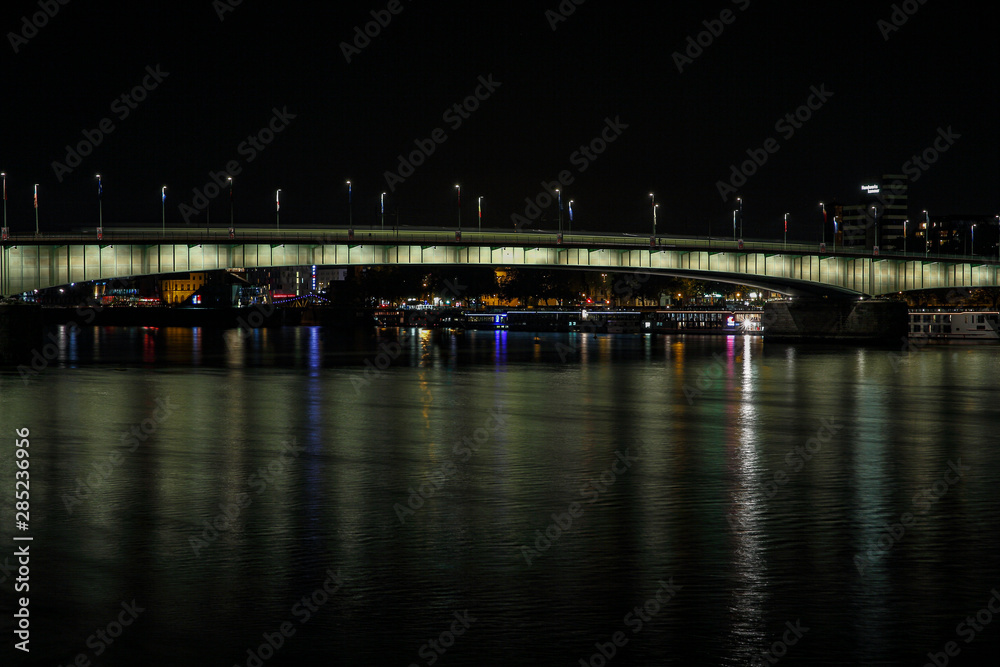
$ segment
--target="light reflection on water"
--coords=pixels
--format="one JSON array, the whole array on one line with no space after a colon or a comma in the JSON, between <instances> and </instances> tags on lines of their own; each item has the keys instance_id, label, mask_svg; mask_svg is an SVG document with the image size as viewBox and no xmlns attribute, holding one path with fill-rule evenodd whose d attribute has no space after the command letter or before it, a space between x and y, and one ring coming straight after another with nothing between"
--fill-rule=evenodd
<instances>
[{"instance_id":1,"label":"light reflection on water","mask_svg":"<svg viewBox=\"0 0 1000 667\"><path fill-rule=\"evenodd\" d=\"M307 328L228 332L198 329L61 329L54 331L60 352L52 366L25 384L15 371L0 375L2 425L32 428L33 517L38 555L33 561L33 597L46 659L68 662L123 600L141 599L150 612L105 655L106 664L236 663L291 614L293 603L322 583L327 569L341 572L346 584L268 664L294 664L335 653L356 662L421 662L419 647L442 632L454 612L469 609L479 619L442 659L454 664L577 664L620 629L628 633L620 664L747 664L781 637L786 622L800 620L811 629L786 659L794 664L914 664L955 637L955 624L982 606L1000 580L996 482L1000 470L995 432L1000 363L993 347L928 347L898 359L897 351L768 345L757 338L539 334L381 330L373 337ZM855 563L944 471L958 458L972 470L861 574ZM684 588L634 635L622 619L669 578ZM610 470L618 454L642 444L642 457L591 503L581 490ZM521 552L575 501L583 513L528 564ZM797 469L794 455L831 417L841 430ZM160 400L175 407L131 452L124 446L132 429L152 419ZM498 409L508 420L467 458L457 454ZM994 650L1000 635L985 633L962 653ZM4 476L13 479L13 459L0 457ZM4 525L13 525L9 503L0 508ZM121 462L99 475L117 451ZM90 490L72 502L86 480Z\"/></svg>"}]
</instances>

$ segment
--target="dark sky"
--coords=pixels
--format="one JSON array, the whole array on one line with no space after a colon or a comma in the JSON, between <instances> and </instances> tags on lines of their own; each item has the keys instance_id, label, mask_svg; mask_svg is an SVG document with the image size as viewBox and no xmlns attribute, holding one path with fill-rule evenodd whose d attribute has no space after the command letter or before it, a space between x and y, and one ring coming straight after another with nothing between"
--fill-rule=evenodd
<instances>
[{"instance_id":1,"label":"dark sky","mask_svg":"<svg viewBox=\"0 0 1000 667\"><path fill-rule=\"evenodd\" d=\"M513 229L512 217L565 169L575 178L563 191L575 204L576 228L646 233L651 224L648 192L657 192L660 233L731 234L732 202L723 200L716 184L772 137L779 147L743 186L747 237L781 237L782 213L791 213L790 238L819 238L819 200L854 202L861 184L886 172L899 172L913 155L932 147L941 127L961 136L910 186L911 209L945 213L999 213L1000 158L997 11L929 0L885 39L877 21L891 19L890 2L786 4L753 0L671 3L584 2L553 30L545 13L560 3L472 3L401 1L402 10L348 63L340 47L389 3L243 2L219 18L220 2L69 2L14 53L10 34L23 31L22 17L39 12L38 1L7 3L2 21L3 127L0 168L8 173L8 220L15 231L33 228L32 183L39 183L42 231L97 225L96 172L104 175L104 225L160 224L160 185L168 185L167 223L185 225L180 208L232 159L240 163L235 182L237 226L274 224L274 189L282 188L282 227L347 223L346 179L353 180L355 225L377 223L379 194L390 190L385 174L439 127L448 138L386 198L404 224L456 224L455 183L463 184L463 226L475 224L475 197L484 196L487 225ZM77 144L104 119L115 127L71 173L56 175L53 162L66 163L66 144ZM673 57L727 8L735 18L679 73ZM442 115L491 75L500 85L457 128ZM791 135L775 122L808 101L813 85L834 93ZM608 117L628 126L585 170L576 150L600 136ZM267 126L276 108L295 115L262 151L252 153L240 144ZM170 73L125 117L119 97L143 82L148 67ZM229 214L225 193L211 204L212 223L222 225ZM206 213L188 214L190 226L204 226ZM556 207L544 212L554 225Z\"/></svg>"}]
</instances>

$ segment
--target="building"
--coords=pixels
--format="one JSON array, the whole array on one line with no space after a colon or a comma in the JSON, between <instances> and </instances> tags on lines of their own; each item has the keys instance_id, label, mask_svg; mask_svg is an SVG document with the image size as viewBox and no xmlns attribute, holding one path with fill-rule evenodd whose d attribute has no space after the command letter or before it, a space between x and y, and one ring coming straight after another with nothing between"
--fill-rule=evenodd
<instances>
[{"instance_id":1,"label":"building","mask_svg":"<svg viewBox=\"0 0 1000 667\"><path fill-rule=\"evenodd\" d=\"M317 294L325 290L331 282L347 280L347 269L305 265L299 266L253 269L247 270L247 278L252 284L265 286L274 294L285 296L301 296L311 294Z\"/></svg>"},{"instance_id":2,"label":"building","mask_svg":"<svg viewBox=\"0 0 1000 667\"><path fill-rule=\"evenodd\" d=\"M186 301L207 283L206 273L174 274L170 277L160 281L159 289L162 300L168 305L178 305Z\"/></svg>"},{"instance_id":3,"label":"building","mask_svg":"<svg viewBox=\"0 0 1000 667\"><path fill-rule=\"evenodd\" d=\"M930 233L927 234L927 220L930 216L924 216L918 227L919 239L915 245L922 249L921 241L926 233L930 243L927 251L934 254L977 255L988 257L996 257L998 252L998 216L984 215L954 214L930 218Z\"/></svg>"},{"instance_id":4,"label":"building","mask_svg":"<svg viewBox=\"0 0 1000 667\"><path fill-rule=\"evenodd\" d=\"M903 251L906 247L906 237L914 228L909 225L908 176L900 174L883 174L880 181L862 185L858 203L842 206L842 230L844 246L873 249L877 246L880 251Z\"/></svg>"}]
</instances>

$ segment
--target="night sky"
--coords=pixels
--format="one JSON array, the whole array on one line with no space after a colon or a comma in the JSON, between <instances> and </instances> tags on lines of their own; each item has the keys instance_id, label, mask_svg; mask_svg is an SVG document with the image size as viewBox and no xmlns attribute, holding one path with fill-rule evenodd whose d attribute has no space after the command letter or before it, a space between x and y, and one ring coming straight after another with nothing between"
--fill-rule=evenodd
<instances>
[{"instance_id":1,"label":"night sky","mask_svg":"<svg viewBox=\"0 0 1000 667\"><path fill-rule=\"evenodd\" d=\"M564 204L574 198L575 229L646 234L652 225L648 193L657 193L659 233L731 235L734 193L720 194L718 183L772 138L778 147L737 192L745 199L746 238L781 238L783 213L791 213L790 239L819 239L820 200L856 203L861 184L898 171L952 128L947 151L910 185L911 211L982 214L1000 213L1000 157L997 6L984 10L933 0L903 3L914 13L896 29L892 3L767 3L751 0L675 3L561 2L574 13L555 21L561 3L348 2L328 3L267 2L67 2L51 17L41 29L25 29L22 18L40 12L38 0L5 5L3 20L3 132L0 166L7 174L9 224L14 232L33 230L32 184L40 183L40 219L43 232L97 226L97 172L103 175L104 226L160 225L160 186L168 185L167 225L199 228L207 223L193 193L234 160L236 227L274 224L275 189L282 188L281 227L344 225L348 216L346 179L353 182L355 225L378 224L379 194L388 191L386 209L406 225L456 225L456 182L463 186L463 228L475 226L477 196L483 195L486 225L513 230L512 217L565 169L574 180L564 188ZM438 131L440 141L413 174L387 184L386 172L399 174L399 159ZM77 146L104 121L115 128L76 167L67 161L66 145ZM807 103L814 87L831 93L798 128L779 120ZM391 21L355 50L356 28L373 22L372 11ZM227 192L211 201L213 227L228 221ZM615 139L592 159L576 152L603 133ZM245 142L273 122L282 129L260 150ZM449 109L478 90L483 98L465 119ZM120 97L145 81L152 90L131 109ZM704 46L678 67L678 58L700 34ZM545 226L555 227L556 205L544 210Z\"/></svg>"}]
</instances>

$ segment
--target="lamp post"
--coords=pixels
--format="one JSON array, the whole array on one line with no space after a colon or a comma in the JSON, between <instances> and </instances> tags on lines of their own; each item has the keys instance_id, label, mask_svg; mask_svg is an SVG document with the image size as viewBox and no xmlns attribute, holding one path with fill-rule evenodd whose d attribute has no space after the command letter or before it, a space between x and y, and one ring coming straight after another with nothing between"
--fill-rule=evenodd
<instances>
[{"instance_id":1,"label":"lamp post","mask_svg":"<svg viewBox=\"0 0 1000 667\"><path fill-rule=\"evenodd\" d=\"M558 233L561 234L562 232L562 205L561 190L557 188L555 191L557 195L558 219Z\"/></svg>"},{"instance_id":2,"label":"lamp post","mask_svg":"<svg viewBox=\"0 0 1000 667\"><path fill-rule=\"evenodd\" d=\"M822 210L823 216L822 239L821 243L825 248L825 229L827 225L827 213L824 202L820 202L820 206Z\"/></svg>"},{"instance_id":3,"label":"lamp post","mask_svg":"<svg viewBox=\"0 0 1000 667\"><path fill-rule=\"evenodd\" d=\"M3 185L3 226L6 230L7 226L7 208L6 177L6 173L0 173L0 177L2 177Z\"/></svg>"},{"instance_id":4,"label":"lamp post","mask_svg":"<svg viewBox=\"0 0 1000 667\"><path fill-rule=\"evenodd\" d=\"M161 210L162 230L165 235L165 209L166 193L167 186L163 185L161 189Z\"/></svg>"},{"instance_id":5,"label":"lamp post","mask_svg":"<svg viewBox=\"0 0 1000 667\"><path fill-rule=\"evenodd\" d=\"M99 214L99 228L103 228L102 196L103 192L102 183L102 179L100 174L96 174L96 176L98 183Z\"/></svg>"},{"instance_id":6,"label":"lamp post","mask_svg":"<svg viewBox=\"0 0 1000 667\"><path fill-rule=\"evenodd\" d=\"M380 201L381 223L381 228L384 232L384 200L386 193L382 192L380 197Z\"/></svg>"},{"instance_id":7,"label":"lamp post","mask_svg":"<svg viewBox=\"0 0 1000 667\"><path fill-rule=\"evenodd\" d=\"M352 184L350 180L346 181L346 183L348 186L348 193L349 215L349 227L353 230L353 218L352 195Z\"/></svg>"},{"instance_id":8,"label":"lamp post","mask_svg":"<svg viewBox=\"0 0 1000 667\"><path fill-rule=\"evenodd\" d=\"M907 244L907 239L908 219L904 219L904 223L903 224L904 228L903 249L904 255L906 254Z\"/></svg>"},{"instance_id":9,"label":"lamp post","mask_svg":"<svg viewBox=\"0 0 1000 667\"><path fill-rule=\"evenodd\" d=\"M974 236L976 224L972 224L971 229L971 250L970 254L975 256Z\"/></svg>"},{"instance_id":10,"label":"lamp post","mask_svg":"<svg viewBox=\"0 0 1000 667\"><path fill-rule=\"evenodd\" d=\"M784 213L784 247L787 248L787 242L788 220L788 213Z\"/></svg>"},{"instance_id":11,"label":"lamp post","mask_svg":"<svg viewBox=\"0 0 1000 667\"><path fill-rule=\"evenodd\" d=\"M461 232L461 187L458 183L454 186L457 191L457 196L458 218L458 231Z\"/></svg>"},{"instance_id":12,"label":"lamp post","mask_svg":"<svg viewBox=\"0 0 1000 667\"><path fill-rule=\"evenodd\" d=\"M478 207L478 226L480 233L482 226L482 204L483 196L479 196L477 201Z\"/></svg>"},{"instance_id":13,"label":"lamp post","mask_svg":"<svg viewBox=\"0 0 1000 667\"><path fill-rule=\"evenodd\" d=\"M836 252L836 244L838 229L838 219L836 214L833 219L834 228L833 247L833 251Z\"/></svg>"},{"instance_id":14,"label":"lamp post","mask_svg":"<svg viewBox=\"0 0 1000 667\"><path fill-rule=\"evenodd\" d=\"M737 239L737 231L736 224L737 212L734 208L733 215L733 225L734 243Z\"/></svg>"},{"instance_id":15,"label":"lamp post","mask_svg":"<svg viewBox=\"0 0 1000 667\"><path fill-rule=\"evenodd\" d=\"M931 228L931 224L929 218L929 214L927 210L923 210L925 218L925 259L929 252L930 245L931 241L930 238Z\"/></svg>"},{"instance_id":16,"label":"lamp post","mask_svg":"<svg viewBox=\"0 0 1000 667\"><path fill-rule=\"evenodd\" d=\"M229 186L229 190L230 198L229 196L230 219L230 229L232 230L234 227L234 212L233 189L233 177L228 177Z\"/></svg>"},{"instance_id":17,"label":"lamp post","mask_svg":"<svg viewBox=\"0 0 1000 667\"><path fill-rule=\"evenodd\" d=\"M656 214L656 210L655 193L650 193L649 196L651 200L651 205L653 216L653 235L655 238Z\"/></svg>"},{"instance_id":18,"label":"lamp post","mask_svg":"<svg viewBox=\"0 0 1000 667\"><path fill-rule=\"evenodd\" d=\"M35 211L36 231L36 235L40 234L39 230L38 211L38 184L34 184L34 207Z\"/></svg>"},{"instance_id":19,"label":"lamp post","mask_svg":"<svg viewBox=\"0 0 1000 667\"><path fill-rule=\"evenodd\" d=\"M744 238L743 212L743 202L741 197L738 197L737 200L739 209L740 231L739 238Z\"/></svg>"},{"instance_id":20,"label":"lamp post","mask_svg":"<svg viewBox=\"0 0 1000 667\"><path fill-rule=\"evenodd\" d=\"M872 206L874 225L874 247L877 248L879 247L879 241L878 218L878 208L874 205Z\"/></svg>"},{"instance_id":21,"label":"lamp post","mask_svg":"<svg viewBox=\"0 0 1000 667\"><path fill-rule=\"evenodd\" d=\"M280 194L281 190L280 188L276 190L276 229L280 231Z\"/></svg>"},{"instance_id":22,"label":"lamp post","mask_svg":"<svg viewBox=\"0 0 1000 667\"><path fill-rule=\"evenodd\" d=\"M568 230L570 233L572 229L573 215L573 206L574 200L570 200L568 203L568 209L569 221Z\"/></svg>"}]
</instances>

